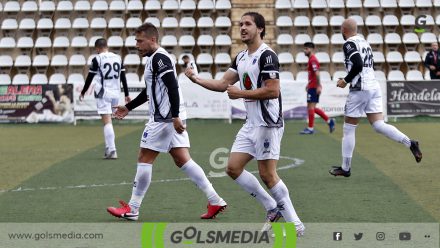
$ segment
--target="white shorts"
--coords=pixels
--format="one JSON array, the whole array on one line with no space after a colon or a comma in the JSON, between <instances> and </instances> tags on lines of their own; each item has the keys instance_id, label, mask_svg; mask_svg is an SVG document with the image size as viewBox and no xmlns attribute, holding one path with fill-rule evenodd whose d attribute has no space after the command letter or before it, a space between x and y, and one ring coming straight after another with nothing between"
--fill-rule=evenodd
<instances>
[{"instance_id":1,"label":"white shorts","mask_svg":"<svg viewBox=\"0 0 440 248\"><path fill-rule=\"evenodd\" d=\"M279 160L281 140L284 132L284 127L276 128L270 128L261 126L259 127L252 127L245 124L240 130L237 135L232 147L231 152L237 152L250 154L252 156L257 160L263 160L272 159Z\"/></svg>"},{"instance_id":2,"label":"white shorts","mask_svg":"<svg viewBox=\"0 0 440 248\"><path fill-rule=\"evenodd\" d=\"M113 111L112 107L118 105L119 99L117 98L96 98L97 110L98 114L112 114L113 112Z\"/></svg>"},{"instance_id":3,"label":"white shorts","mask_svg":"<svg viewBox=\"0 0 440 248\"><path fill-rule=\"evenodd\" d=\"M174 128L173 123L165 123L159 122L149 121L146 125L141 137L140 146L141 148L145 148L159 152L168 153L172 148L181 147L190 147L189 137L186 130L180 134L176 132Z\"/></svg>"},{"instance_id":4,"label":"white shorts","mask_svg":"<svg viewBox=\"0 0 440 248\"><path fill-rule=\"evenodd\" d=\"M382 101L382 97L380 89L371 89L373 90L351 91L348 96L345 107L345 116L356 118L362 117L367 113L382 113L383 111Z\"/></svg>"}]
</instances>

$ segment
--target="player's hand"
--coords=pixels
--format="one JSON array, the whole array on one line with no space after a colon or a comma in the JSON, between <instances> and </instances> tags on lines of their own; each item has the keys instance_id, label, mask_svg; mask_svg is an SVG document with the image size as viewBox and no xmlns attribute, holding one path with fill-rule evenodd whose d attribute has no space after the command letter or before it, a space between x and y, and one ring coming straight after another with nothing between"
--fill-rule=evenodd
<instances>
[{"instance_id":1,"label":"player's hand","mask_svg":"<svg viewBox=\"0 0 440 248\"><path fill-rule=\"evenodd\" d=\"M82 94L81 95L80 93L79 100L81 103L84 99L84 95Z\"/></svg>"},{"instance_id":2,"label":"player's hand","mask_svg":"<svg viewBox=\"0 0 440 248\"><path fill-rule=\"evenodd\" d=\"M440 76L440 71L439 71L435 74L438 76Z\"/></svg>"},{"instance_id":3,"label":"player's hand","mask_svg":"<svg viewBox=\"0 0 440 248\"><path fill-rule=\"evenodd\" d=\"M177 118L173 118L173 123L174 129L175 129L178 134L179 132L179 134L183 132L186 128L182 121L179 117L175 117Z\"/></svg>"},{"instance_id":4,"label":"player's hand","mask_svg":"<svg viewBox=\"0 0 440 248\"><path fill-rule=\"evenodd\" d=\"M130 96L126 96L125 99L125 104L129 103L131 100Z\"/></svg>"},{"instance_id":5,"label":"player's hand","mask_svg":"<svg viewBox=\"0 0 440 248\"><path fill-rule=\"evenodd\" d=\"M188 66L185 70L185 74L190 80L194 82L195 80L195 75L196 75L193 69L189 67Z\"/></svg>"},{"instance_id":6,"label":"player's hand","mask_svg":"<svg viewBox=\"0 0 440 248\"><path fill-rule=\"evenodd\" d=\"M116 111L113 113L113 117L117 119L123 119L127 114L128 116L129 111L127 107L125 106L124 106L118 105L120 106L115 106L111 107Z\"/></svg>"},{"instance_id":7,"label":"player's hand","mask_svg":"<svg viewBox=\"0 0 440 248\"><path fill-rule=\"evenodd\" d=\"M320 95L322 91L322 87L320 84L318 87L317 85L316 91L317 95Z\"/></svg>"},{"instance_id":8,"label":"player's hand","mask_svg":"<svg viewBox=\"0 0 440 248\"><path fill-rule=\"evenodd\" d=\"M231 85L228 86L226 91L230 99L236 99L241 98L240 91L241 91L238 87Z\"/></svg>"},{"instance_id":9,"label":"player's hand","mask_svg":"<svg viewBox=\"0 0 440 248\"><path fill-rule=\"evenodd\" d=\"M434 65L430 65L429 68L431 70L436 70L436 67Z\"/></svg>"},{"instance_id":10,"label":"player's hand","mask_svg":"<svg viewBox=\"0 0 440 248\"><path fill-rule=\"evenodd\" d=\"M344 88L345 88L347 84L343 78L340 78L337 82L337 87Z\"/></svg>"}]
</instances>

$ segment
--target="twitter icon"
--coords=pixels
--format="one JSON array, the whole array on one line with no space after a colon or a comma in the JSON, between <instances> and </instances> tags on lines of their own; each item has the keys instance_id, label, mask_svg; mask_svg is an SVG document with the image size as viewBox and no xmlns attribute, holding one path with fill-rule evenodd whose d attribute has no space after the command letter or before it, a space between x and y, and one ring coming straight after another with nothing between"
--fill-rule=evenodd
<instances>
[{"instance_id":1,"label":"twitter icon","mask_svg":"<svg viewBox=\"0 0 440 248\"><path fill-rule=\"evenodd\" d=\"M363 233L358 233L356 234L355 232L354 237L354 239L357 241L361 240L363 236Z\"/></svg>"}]
</instances>

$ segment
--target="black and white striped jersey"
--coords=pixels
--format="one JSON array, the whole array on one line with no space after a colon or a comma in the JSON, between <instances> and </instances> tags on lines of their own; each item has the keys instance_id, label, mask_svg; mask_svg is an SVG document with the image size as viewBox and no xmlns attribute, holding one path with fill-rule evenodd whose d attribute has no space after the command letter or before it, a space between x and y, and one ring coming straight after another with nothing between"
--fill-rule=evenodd
<instances>
[{"instance_id":1,"label":"black and white striped jersey","mask_svg":"<svg viewBox=\"0 0 440 248\"><path fill-rule=\"evenodd\" d=\"M119 98L121 89L120 85L121 77L121 72L125 70L120 56L114 53L110 52L98 53L94 59L93 57L91 68L90 66L89 72L95 74L94 81L95 79L95 96L98 98Z\"/></svg>"}]
</instances>

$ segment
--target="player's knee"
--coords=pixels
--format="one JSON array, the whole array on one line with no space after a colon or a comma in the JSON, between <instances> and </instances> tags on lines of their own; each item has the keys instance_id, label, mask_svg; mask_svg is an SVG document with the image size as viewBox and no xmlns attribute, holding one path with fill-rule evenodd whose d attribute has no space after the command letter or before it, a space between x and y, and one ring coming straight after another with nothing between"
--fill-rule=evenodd
<instances>
[{"instance_id":1,"label":"player's knee","mask_svg":"<svg viewBox=\"0 0 440 248\"><path fill-rule=\"evenodd\" d=\"M229 166L226 168L226 172L231 178L236 179L238 177L239 177L243 170L241 170L237 168L231 167L233 166Z\"/></svg>"},{"instance_id":2,"label":"player's knee","mask_svg":"<svg viewBox=\"0 0 440 248\"><path fill-rule=\"evenodd\" d=\"M275 184L278 178L278 176L276 174L268 172L261 172L260 170L260 177L263 182L266 186L270 187L270 186Z\"/></svg>"}]
</instances>

